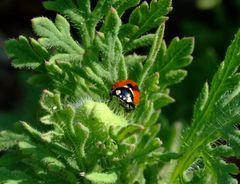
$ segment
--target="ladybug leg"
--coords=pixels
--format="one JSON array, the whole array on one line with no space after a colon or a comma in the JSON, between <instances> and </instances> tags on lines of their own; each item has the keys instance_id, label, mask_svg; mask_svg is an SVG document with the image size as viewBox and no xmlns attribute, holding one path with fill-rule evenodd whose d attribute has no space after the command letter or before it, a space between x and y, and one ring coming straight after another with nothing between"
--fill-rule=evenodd
<instances>
[{"instance_id":1,"label":"ladybug leg","mask_svg":"<svg viewBox=\"0 0 240 184\"><path fill-rule=\"evenodd\" d=\"M129 104L129 105L133 111L135 109L135 105L133 104Z\"/></svg>"},{"instance_id":2,"label":"ladybug leg","mask_svg":"<svg viewBox=\"0 0 240 184\"><path fill-rule=\"evenodd\" d=\"M126 104L125 108L126 106L125 111L128 112L129 112L135 109L135 105L131 103L130 103Z\"/></svg>"},{"instance_id":3,"label":"ladybug leg","mask_svg":"<svg viewBox=\"0 0 240 184\"><path fill-rule=\"evenodd\" d=\"M126 107L128 108L125 108L125 112L130 112L131 110L129 103Z\"/></svg>"}]
</instances>

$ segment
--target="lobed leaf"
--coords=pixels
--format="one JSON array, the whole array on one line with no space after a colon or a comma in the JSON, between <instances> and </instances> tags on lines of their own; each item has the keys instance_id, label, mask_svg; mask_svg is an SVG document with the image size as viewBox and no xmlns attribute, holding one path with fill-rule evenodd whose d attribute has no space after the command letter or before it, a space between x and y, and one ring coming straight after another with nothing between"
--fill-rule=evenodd
<instances>
[{"instance_id":1,"label":"lobed leaf","mask_svg":"<svg viewBox=\"0 0 240 184\"><path fill-rule=\"evenodd\" d=\"M50 113L51 113L59 109L63 109L62 108L60 97L60 94L54 94L48 91L49 90L44 90L43 93L42 97L40 101L40 103L43 109Z\"/></svg>"},{"instance_id":2,"label":"lobed leaf","mask_svg":"<svg viewBox=\"0 0 240 184\"><path fill-rule=\"evenodd\" d=\"M117 0L115 4L114 2L114 6L120 16L128 9L137 5L140 1L141 0L131 0L133 1L125 0L118 0L118 2Z\"/></svg>"},{"instance_id":3,"label":"lobed leaf","mask_svg":"<svg viewBox=\"0 0 240 184\"><path fill-rule=\"evenodd\" d=\"M129 19L129 23L133 25L137 25L139 28L137 32L133 35L133 38L137 38L138 37L147 31L163 23L166 19L166 17L163 17L170 11L171 1L169 0L159 0L155 1L151 1L150 6L149 8L149 6L146 1L145 1L132 12Z\"/></svg>"},{"instance_id":4,"label":"lobed leaf","mask_svg":"<svg viewBox=\"0 0 240 184\"><path fill-rule=\"evenodd\" d=\"M164 87L172 85L177 83L183 80L186 76L186 71L179 69L187 66L191 63L192 59L191 55L193 51L193 48L194 42L193 38L184 38L180 40L179 38L174 38L171 42L165 53L163 57L158 57L157 66L158 69L161 74L160 80L160 84ZM161 52L160 55L161 56Z\"/></svg>"},{"instance_id":5,"label":"lobed leaf","mask_svg":"<svg viewBox=\"0 0 240 184\"><path fill-rule=\"evenodd\" d=\"M96 25L99 20L105 15L105 11L106 12L110 9L114 2L114 0L98 0L96 5L93 11L92 10L92 14L91 16L92 20L90 21L94 22L91 24Z\"/></svg>"},{"instance_id":6,"label":"lobed leaf","mask_svg":"<svg viewBox=\"0 0 240 184\"><path fill-rule=\"evenodd\" d=\"M66 19L60 15L57 15L56 18L55 24L50 20L47 18L41 17L35 18L32 20L33 28L37 35L38 35L43 38L38 39L41 44L45 47L48 48L52 48L61 49L65 52L72 54L83 55L84 51L76 41L71 37L70 30L70 26Z\"/></svg>"},{"instance_id":7,"label":"lobed leaf","mask_svg":"<svg viewBox=\"0 0 240 184\"><path fill-rule=\"evenodd\" d=\"M22 36L20 36L18 40L12 39L7 41L5 45L5 48L8 54L12 60L12 65L17 68L21 68L25 67L28 68L35 69L41 65L48 59L49 55L49 54L45 48L40 45L37 41L33 39L29 42L26 37Z\"/></svg>"},{"instance_id":8,"label":"lobed leaf","mask_svg":"<svg viewBox=\"0 0 240 184\"><path fill-rule=\"evenodd\" d=\"M227 183L236 184L238 183L236 179L231 176L230 174L236 174L238 173L238 169L236 165L234 164L227 164L225 161L216 159L213 156L212 158L208 156L205 155L207 159L207 161L205 162L207 165L207 169L210 170L211 173L214 174L214 178L213 176L212 179L214 182L215 183L223 184Z\"/></svg>"}]
</instances>

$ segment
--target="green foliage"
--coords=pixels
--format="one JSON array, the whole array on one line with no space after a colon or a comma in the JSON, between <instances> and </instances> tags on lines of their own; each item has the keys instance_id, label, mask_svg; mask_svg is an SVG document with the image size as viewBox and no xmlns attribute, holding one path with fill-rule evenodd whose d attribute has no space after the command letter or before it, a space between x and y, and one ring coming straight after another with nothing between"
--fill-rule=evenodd
<instances>
[{"instance_id":1,"label":"green foliage","mask_svg":"<svg viewBox=\"0 0 240 184\"><path fill-rule=\"evenodd\" d=\"M20 183L25 184L30 184L36 182L37 182L37 181L33 179L29 176L23 172L19 171L15 171L9 170L5 168L0 168L0 173L1 177L0 179L0 183L9 183L16 184Z\"/></svg>"},{"instance_id":2,"label":"green foliage","mask_svg":"<svg viewBox=\"0 0 240 184\"><path fill-rule=\"evenodd\" d=\"M165 85L167 86L175 84L180 82L186 77L187 73L185 70L181 69L182 68L189 65L190 64L192 60L192 56L190 55L193 51L194 40L190 38L184 38L180 40L178 39L180 38L174 38L170 44L168 49L167 50L166 54L160 55L159 54L158 63L156 70L160 72L160 74L164 76L160 81L160 85Z\"/></svg>"},{"instance_id":3,"label":"green foliage","mask_svg":"<svg viewBox=\"0 0 240 184\"><path fill-rule=\"evenodd\" d=\"M192 127L182 135L184 140L180 141L182 125L176 124L173 129L166 148L158 136L163 121L160 116L161 108L175 101L170 95L170 87L180 82L186 77L187 73L184 68L191 63L194 44L194 38L174 38L168 46L164 38L166 16L171 9L171 0L153 0L149 3L136 1L116 1L99 0L94 8L88 0L54 0L44 2L44 6L48 9L58 12L55 22L45 17L34 18L32 22L33 28L39 39L30 41L21 35L18 40L10 40L6 42L6 51L13 60L13 67L34 69L36 73L29 80L30 84L41 85L49 90L44 89L40 103L42 110L38 128L23 121L18 123L19 128L15 132L3 131L0 135L0 150L8 150L0 159L1 166L0 174L5 176L0 179L1 183L7 183L9 180L14 183L34 182L42 183L149 183L168 182L172 183L193 182L198 180L228 183L235 180L228 174L235 174L237 170L235 164L227 164L222 158L229 156L239 156L239 147L240 133L231 126L239 120L239 75L237 71L239 57L240 33L237 33L236 37L229 49L223 62L212 80L211 87L206 83L195 106ZM116 100L109 101L109 94L112 84L122 79L132 79L138 83L141 94L140 104L132 111L126 113ZM127 23L123 23L121 18L130 8L134 8ZM71 24L81 34L78 41L71 35ZM227 141L227 145L211 146L220 138ZM144 55L137 54L137 49L145 47L147 51ZM197 164L201 164L200 169L194 169ZM147 33L153 29L156 33ZM98 22L103 22L99 29ZM172 161L178 159L177 163Z\"/></svg>"},{"instance_id":4,"label":"green foliage","mask_svg":"<svg viewBox=\"0 0 240 184\"><path fill-rule=\"evenodd\" d=\"M117 178L117 175L114 173L109 174L101 173L91 173L87 175L86 174L86 178L91 181L97 183L112 183L116 182Z\"/></svg>"},{"instance_id":5,"label":"green foliage","mask_svg":"<svg viewBox=\"0 0 240 184\"><path fill-rule=\"evenodd\" d=\"M24 36L20 36L19 39L20 40L9 40L6 45L6 49L9 55L13 60L13 66L19 68L25 67L35 69L45 62L44 61L48 59L48 54L46 49L39 44L36 40L33 39L32 38L30 44L29 41Z\"/></svg>"},{"instance_id":6,"label":"green foliage","mask_svg":"<svg viewBox=\"0 0 240 184\"><path fill-rule=\"evenodd\" d=\"M40 44L46 48L53 48L62 50L62 52L66 53L79 55L83 54L83 49L75 42L71 36L70 31L70 26L66 19L63 17L57 14L55 24L50 20L47 18L41 17L32 19L32 22L33 28L37 35L41 36L41 38L37 40Z\"/></svg>"},{"instance_id":7,"label":"green foliage","mask_svg":"<svg viewBox=\"0 0 240 184\"><path fill-rule=\"evenodd\" d=\"M240 139L239 134L239 130L234 130L233 125L238 122L240 117L239 114L239 74L237 71L239 64L240 38L240 32L238 32L235 37L231 45L228 49L224 60L212 80L210 90L207 83L205 84L201 93L195 105L193 119L191 128L184 134L183 145L181 150L184 154L183 156L179 161L172 175L171 182L173 182L179 178L184 171L188 169L197 158L202 157L206 166L205 175L209 175L215 183L227 183L238 182L229 174L237 174L237 169L235 165L225 163L220 156L232 156L226 153L234 153L233 156L239 156L239 147L237 147ZM228 146L212 149L210 148L211 152L209 152L209 144L221 138L225 139L228 143Z\"/></svg>"},{"instance_id":8,"label":"green foliage","mask_svg":"<svg viewBox=\"0 0 240 184\"><path fill-rule=\"evenodd\" d=\"M17 134L13 132L7 131L1 131L0 134L0 151L8 150L8 149L13 147L17 145L18 141L24 139L24 136Z\"/></svg>"}]
</instances>

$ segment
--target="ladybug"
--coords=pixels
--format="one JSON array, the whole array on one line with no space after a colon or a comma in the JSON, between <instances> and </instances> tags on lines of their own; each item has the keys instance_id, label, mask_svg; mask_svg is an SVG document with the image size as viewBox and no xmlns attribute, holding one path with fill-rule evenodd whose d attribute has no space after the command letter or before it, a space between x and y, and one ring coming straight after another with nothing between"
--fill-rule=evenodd
<instances>
[{"instance_id":1,"label":"ladybug","mask_svg":"<svg viewBox=\"0 0 240 184\"><path fill-rule=\"evenodd\" d=\"M121 80L112 85L110 96L110 98L111 100L113 96L116 96L124 107L128 110L130 110L135 109L135 105L139 104L140 98L140 92L138 86L134 81L130 80Z\"/></svg>"}]
</instances>

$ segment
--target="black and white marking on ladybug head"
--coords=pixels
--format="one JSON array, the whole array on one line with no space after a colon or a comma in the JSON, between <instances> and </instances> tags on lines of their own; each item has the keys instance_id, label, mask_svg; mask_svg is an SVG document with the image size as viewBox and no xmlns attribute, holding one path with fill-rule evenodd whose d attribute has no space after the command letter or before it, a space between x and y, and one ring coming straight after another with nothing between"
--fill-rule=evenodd
<instances>
[{"instance_id":1,"label":"black and white marking on ladybug head","mask_svg":"<svg viewBox=\"0 0 240 184\"><path fill-rule=\"evenodd\" d=\"M116 88L115 93L116 95L120 95L121 94L121 90L117 89Z\"/></svg>"},{"instance_id":2,"label":"black and white marking on ladybug head","mask_svg":"<svg viewBox=\"0 0 240 184\"><path fill-rule=\"evenodd\" d=\"M122 105L129 109L134 109L135 106L133 102L133 93L131 89L130 87L129 89L129 86L125 86L115 89L112 90L110 96L116 96L118 98Z\"/></svg>"}]
</instances>

